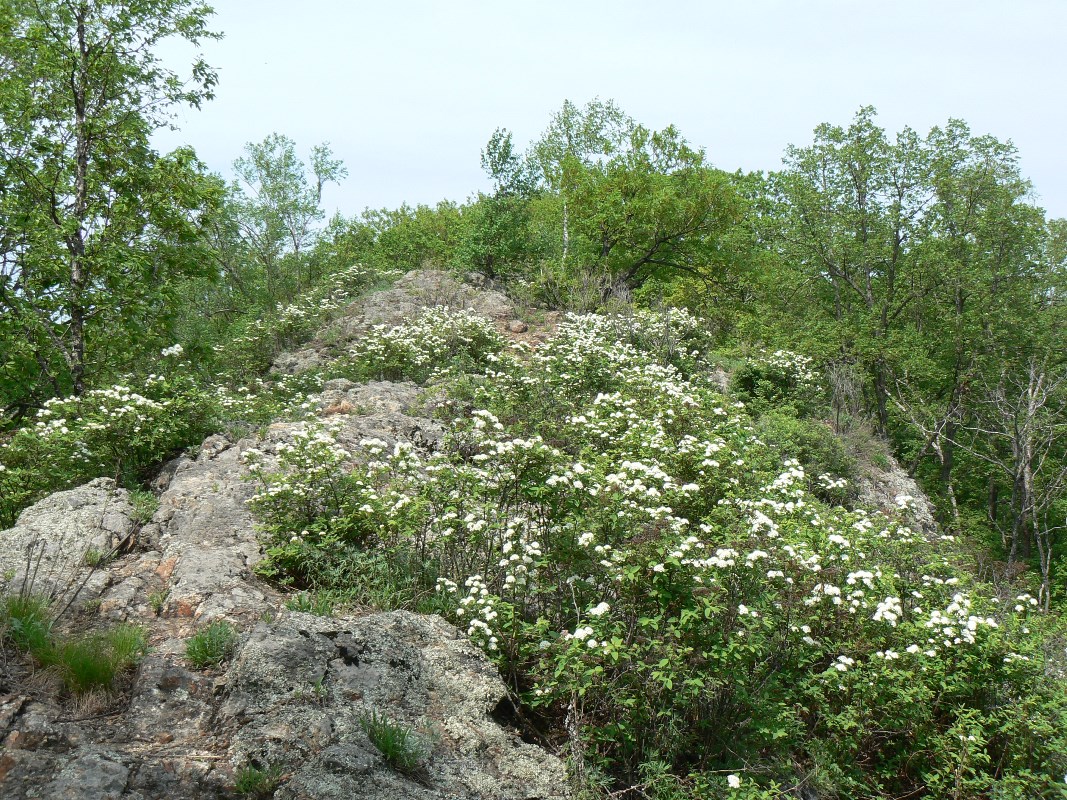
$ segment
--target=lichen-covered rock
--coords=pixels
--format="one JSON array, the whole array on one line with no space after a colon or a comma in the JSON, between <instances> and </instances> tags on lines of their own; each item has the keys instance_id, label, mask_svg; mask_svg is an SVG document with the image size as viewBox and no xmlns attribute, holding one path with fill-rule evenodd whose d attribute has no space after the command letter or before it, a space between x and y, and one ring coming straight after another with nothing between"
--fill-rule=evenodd
<instances>
[{"instance_id":1,"label":"lichen-covered rock","mask_svg":"<svg viewBox=\"0 0 1067 800\"><path fill-rule=\"evenodd\" d=\"M81 566L87 550L136 540L139 548L100 568L89 585L103 624L121 620L145 626L151 646L120 702L103 715L74 714L69 700L33 690L15 692L0 683L0 797L21 800L65 797L212 800L232 797L237 771L248 765L280 767L283 779L274 797L307 800L349 799L526 800L567 796L563 763L497 722L492 714L506 694L498 673L484 655L441 619L400 612L334 619L284 612L284 596L254 577L263 548L246 502L254 491L241 455L255 446L270 468L280 443L290 442L312 422L275 422L261 439L232 442L220 436L207 438L195 458L183 457L168 465L156 516L139 530L126 494L105 480L49 497L27 510L0 545L0 554L17 574L27 543L43 541L43 564ZM330 381L311 406L337 423L337 441L359 461L362 439L405 440L430 450L444 433L439 424L428 418L422 393L411 383ZM376 713L412 730L426 748L425 767L414 777L394 770L360 724L366 713ZM187 640L210 619L227 619L245 634L227 671L194 671L184 657Z\"/></svg>"},{"instance_id":2,"label":"lichen-covered rock","mask_svg":"<svg viewBox=\"0 0 1067 800\"><path fill-rule=\"evenodd\" d=\"M930 538L939 534L933 505L918 485L892 456L886 455L886 466L870 464L856 480L857 490L857 505L890 513L903 510L912 528Z\"/></svg>"},{"instance_id":3,"label":"lichen-covered rock","mask_svg":"<svg viewBox=\"0 0 1067 800\"><path fill-rule=\"evenodd\" d=\"M568 796L566 777L561 762L497 724L492 713L507 697L502 681L485 656L439 617L392 612L357 618L328 619L294 612L275 622L256 626L227 676L227 697L219 717L240 721L230 752L234 766L247 763L278 765L291 775L278 798L431 798L527 800ZM391 768L365 733L361 721L373 712L413 732L425 750L424 768L415 778Z\"/></svg>"},{"instance_id":4,"label":"lichen-covered rock","mask_svg":"<svg viewBox=\"0 0 1067 800\"><path fill-rule=\"evenodd\" d=\"M131 545L137 529L127 490L117 489L114 480L101 478L74 489L50 495L24 511L14 527L0 534L0 591L22 591L56 597L62 604L70 601L75 593L79 602L97 597L109 580L106 571L93 569L88 565L108 554Z\"/></svg>"},{"instance_id":5,"label":"lichen-covered rock","mask_svg":"<svg viewBox=\"0 0 1067 800\"><path fill-rule=\"evenodd\" d=\"M160 507L152 521L160 528L159 545L161 556L158 569L168 586L166 612L205 621L227 615L252 619L272 607L264 588L252 579L252 568L262 557L262 550L252 516L245 505L254 488L245 480L240 456L241 448L217 435L204 441L197 459L183 459L176 467L168 489L160 498Z\"/></svg>"}]
</instances>

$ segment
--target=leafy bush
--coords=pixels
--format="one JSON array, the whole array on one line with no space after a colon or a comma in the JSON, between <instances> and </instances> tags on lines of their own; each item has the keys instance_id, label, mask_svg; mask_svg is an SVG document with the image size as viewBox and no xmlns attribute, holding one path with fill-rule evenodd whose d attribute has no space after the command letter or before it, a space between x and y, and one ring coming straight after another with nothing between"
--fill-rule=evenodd
<instances>
[{"instance_id":1,"label":"leafy bush","mask_svg":"<svg viewBox=\"0 0 1067 800\"><path fill-rule=\"evenodd\" d=\"M19 511L47 494L103 476L114 477L133 487L144 477L147 470L175 450L201 441L213 428L216 407L210 394L200 389L184 365L173 365L163 374L149 374L137 388L123 384L88 391L82 395L50 400L38 413L35 422L16 431L9 440L0 445L0 528L12 525ZM165 360L179 357L181 348L170 348Z\"/></svg>"},{"instance_id":2,"label":"leafy bush","mask_svg":"<svg viewBox=\"0 0 1067 800\"><path fill-rule=\"evenodd\" d=\"M505 343L488 320L469 311L456 311L441 307L427 309L418 319L391 328L383 325L375 326L353 346L346 362L330 370L329 375L353 379L410 380L421 383L444 372L480 369L491 363Z\"/></svg>"},{"instance_id":3,"label":"leafy bush","mask_svg":"<svg viewBox=\"0 0 1067 800\"><path fill-rule=\"evenodd\" d=\"M346 306L379 275L358 264L334 274L309 291L287 304L281 305L265 313L257 307L235 322L228 330L225 341L214 346L214 356L220 372L230 383L238 384L253 380L264 373L277 355L287 347L307 339L328 319Z\"/></svg>"},{"instance_id":4,"label":"leafy bush","mask_svg":"<svg viewBox=\"0 0 1067 800\"><path fill-rule=\"evenodd\" d=\"M756 426L759 436L780 453L782 458L797 458L807 474L815 479L809 487L819 498L833 505L841 504L848 505L856 496L856 491L852 482L857 475L857 466L842 439L833 433L829 426L819 421L808 419L798 419L788 407L768 411L759 418Z\"/></svg>"},{"instance_id":5,"label":"leafy bush","mask_svg":"<svg viewBox=\"0 0 1067 800\"><path fill-rule=\"evenodd\" d=\"M736 395L748 404L751 412L756 415L778 406L789 405L795 408L799 416L809 415L815 410L823 394L820 375L812 366L812 358L782 349L771 353L763 352L751 358L733 373L731 380L731 388Z\"/></svg>"},{"instance_id":6,"label":"leafy bush","mask_svg":"<svg viewBox=\"0 0 1067 800\"><path fill-rule=\"evenodd\" d=\"M437 602L504 669L532 716L568 729L575 772L671 795L773 797L803 774L807 788L829 796L886 797L925 792L932 797L1035 796L1056 786L1067 766L1067 696L1059 679L1063 654L1055 650L1058 620L1037 614L1027 594L1009 606L957 567L961 560L954 541L928 542L893 517L830 506L810 488L808 472L787 450L792 437L813 461L834 461L841 456L812 430L777 418L779 447L768 446L747 412L673 366L660 361L655 347L618 336L615 321L592 316L567 318L554 340L521 359L503 355L479 381L465 383L470 413L455 420L443 446L431 455L367 440L358 454L346 454L326 428L311 430L283 454L277 472L255 472L261 486L252 504L268 533L274 568L290 575L324 574L339 544L431 565L418 579L436 574Z\"/></svg>"},{"instance_id":7,"label":"leafy bush","mask_svg":"<svg viewBox=\"0 0 1067 800\"><path fill-rule=\"evenodd\" d=\"M230 623L224 620L216 620L188 640L186 647L186 657L194 668L200 669L221 664L232 656L236 649L239 637L238 632Z\"/></svg>"}]
</instances>

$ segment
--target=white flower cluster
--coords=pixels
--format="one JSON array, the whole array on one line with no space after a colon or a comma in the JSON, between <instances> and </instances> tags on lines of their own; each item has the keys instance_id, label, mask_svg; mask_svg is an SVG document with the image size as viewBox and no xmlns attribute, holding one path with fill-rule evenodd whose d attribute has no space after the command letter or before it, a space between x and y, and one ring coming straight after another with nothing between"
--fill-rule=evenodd
<instances>
[{"instance_id":1,"label":"white flower cluster","mask_svg":"<svg viewBox=\"0 0 1067 800\"><path fill-rule=\"evenodd\" d=\"M375 325L350 350L350 357L370 372L386 373L393 370L425 377L437 370L446 368L458 355L465 354L475 361L503 349L505 342L489 320L469 310L454 310L444 307L435 307L427 310L414 320L397 326Z\"/></svg>"}]
</instances>

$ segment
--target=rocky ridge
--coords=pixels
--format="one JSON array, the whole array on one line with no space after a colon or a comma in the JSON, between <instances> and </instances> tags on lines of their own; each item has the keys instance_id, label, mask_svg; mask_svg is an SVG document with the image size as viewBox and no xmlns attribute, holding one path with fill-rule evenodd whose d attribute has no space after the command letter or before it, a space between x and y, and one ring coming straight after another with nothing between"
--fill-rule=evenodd
<instances>
[{"instance_id":1,"label":"rocky ridge","mask_svg":"<svg viewBox=\"0 0 1067 800\"><path fill-rule=\"evenodd\" d=\"M149 523L139 525L128 494L106 478L50 496L24 512L13 529L0 533L0 570L6 591L29 589L51 593L70 609L61 624L76 630L94 626L97 619L134 622L148 629L151 647L117 706L85 703L76 708L41 689L46 676L31 675L26 664L7 663L0 675L0 796L17 800L75 798L81 800L179 798L202 800L233 797L237 770L246 765L280 767L282 781L272 797L298 800L341 798L455 800L562 798L569 795L563 762L506 725L509 703L504 685L489 659L441 618L400 612L324 618L287 610L282 595L256 578L251 570L263 553L246 502L254 491L240 456L252 446L267 456L306 425L303 421L272 424L263 437L232 442L213 435L194 454L167 464L156 482L160 505ZM338 421L338 442L353 451L363 438L410 442L422 450L434 447L444 432L424 411L414 384L334 380L312 401L320 414ZM498 294L464 288L439 272L411 279L356 306L339 323L343 336L356 335L360 325L398 321L442 297L509 325L512 310ZM413 730L427 755L422 774L411 776L393 769L366 735L361 721L373 713ZM185 643L198 629L221 618L243 631L239 649L225 671L197 671L185 660ZM306 354L278 359L287 365L316 363L326 348L318 338ZM110 563L87 567L87 552L118 554Z\"/></svg>"},{"instance_id":2,"label":"rocky ridge","mask_svg":"<svg viewBox=\"0 0 1067 800\"><path fill-rule=\"evenodd\" d=\"M290 799L546 800L569 796L563 762L508 726L508 693L491 663L446 620L402 612L322 618L285 609L285 597L253 575L263 552L246 502L254 491L241 455L253 447L268 459L307 424L278 421L260 437L233 442L216 435L205 440L198 452L167 463L154 484L161 503L151 520L141 526L127 493L105 478L50 496L24 512L13 529L0 533L0 590L31 588L59 596L68 628L89 628L99 620L135 622L149 630L151 647L119 704L71 706L47 692L25 664L6 663L0 672L0 796L17 800L64 798L144 800L176 797L204 800L232 797L237 771L246 765L282 767L282 783L272 797ZM430 305L471 310L490 319L507 337L535 344L551 335L557 315L536 326L518 319L508 299L492 290L459 283L444 273L427 271L404 276L393 288L358 301L302 350L276 358L275 371L292 374L326 363L373 325L397 325ZM444 435L414 383L330 381L310 401L318 415L337 422L337 443L355 453L361 440L405 441L431 451ZM363 730L362 720L370 713L384 715L414 731L429 753L424 775L408 776L390 767ZM197 671L185 659L185 644L196 631L217 618L227 620L243 632L239 648L225 671ZM935 528L927 501L897 466L874 469L860 481L861 503L887 508L900 493L916 497L915 522L923 531ZM86 555L114 551L117 558L89 568Z\"/></svg>"}]
</instances>

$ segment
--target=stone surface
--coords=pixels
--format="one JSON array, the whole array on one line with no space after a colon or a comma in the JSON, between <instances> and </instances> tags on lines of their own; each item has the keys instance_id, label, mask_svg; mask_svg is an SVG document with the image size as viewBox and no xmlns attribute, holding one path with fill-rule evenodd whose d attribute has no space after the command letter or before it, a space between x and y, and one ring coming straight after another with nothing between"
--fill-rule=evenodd
<instances>
[{"instance_id":1,"label":"stone surface","mask_svg":"<svg viewBox=\"0 0 1067 800\"><path fill-rule=\"evenodd\" d=\"M56 597L63 603L70 601L73 594L80 603L97 597L109 581L107 570L91 569L86 563L92 555L99 556L132 546L138 530L126 490L117 489L113 480L101 478L74 489L53 494L27 509L21 514L14 527L0 533L0 591L20 591Z\"/></svg>"},{"instance_id":2,"label":"stone surface","mask_svg":"<svg viewBox=\"0 0 1067 800\"><path fill-rule=\"evenodd\" d=\"M897 498L903 496L912 498L905 515L912 528L930 538L936 537L940 532L934 516L935 509L916 482L892 456L886 456L887 466L883 467L870 464L856 480L857 488L857 505L893 514L899 509Z\"/></svg>"},{"instance_id":3,"label":"stone surface","mask_svg":"<svg viewBox=\"0 0 1067 800\"><path fill-rule=\"evenodd\" d=\"M124 694L104 710L86 714L30 677L28 663L0 675L0 797L21 800L53 798L221 800L232 797L236 773L246 765L277 766L284 776L274 798L307 799L547 800L568 795L563 763L494 720L493 713L506 694L498 673L485 656L440 618L393 612L364 617L322 618L286 611L283 596L257 579L253 569L263 550L246 502L253 492L241 455L254 446L270 463L279 444L291 441L308 421L272 424L261 438L232 442L218 435L205 440L197 455L172 461L156 484L161 504L151 521L139 529L125 493L106 480L50 496L23 513L16 527L0 535L0 563L17 575L28 543L41 542L45 547L38 576L84 571L85 548L137 544L94 573L85 597L95 599L100 625L121 620L145 626L151 647ZM310 401L320 416L339 421L338 442L359 460L361 439L405 440L431 450L444 432L426 413L430 402L414 384L336 380ZM368 738L360 721L370 712L413 730L426 749L425 768L414 778L395 771ZM185 659L186 642L212 619L226 619L243 634L229 669L194 671ZM84 610L76 619L62 621L65 631L86 626Z\"/></svg>"},{"instance_id":4,"label":"stone surface","mask_svg":"<svg viewBox=\"0 0 1067 800\"><path fill-rule=\"evenodd\" d=\"M567 796L566 777L561 763L493 721L492 713L505 696L504 685L485 656L439 617L392 612L357 618L328 619L292 612L274 623L257 625L228 674L227 697L219 716L242 721L231 748L232 761L281 764L293 773L278 798L334 798L363 797L526 800ZM425 752L424 771L416 780L391 768L364 731L361 721L372 712L414 732Z\"/></svg>"}]
</instances>

